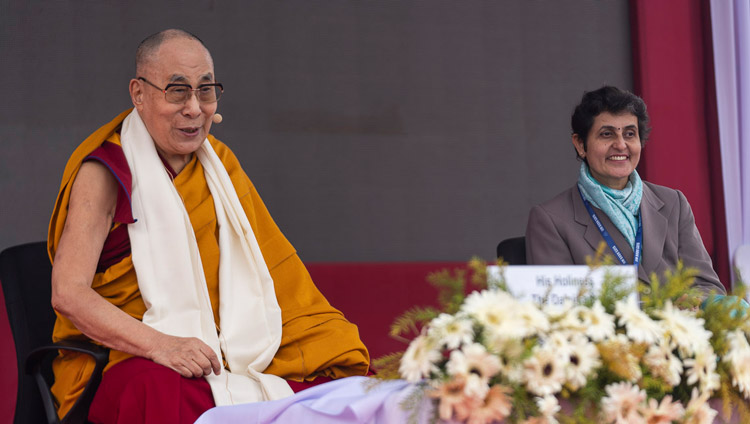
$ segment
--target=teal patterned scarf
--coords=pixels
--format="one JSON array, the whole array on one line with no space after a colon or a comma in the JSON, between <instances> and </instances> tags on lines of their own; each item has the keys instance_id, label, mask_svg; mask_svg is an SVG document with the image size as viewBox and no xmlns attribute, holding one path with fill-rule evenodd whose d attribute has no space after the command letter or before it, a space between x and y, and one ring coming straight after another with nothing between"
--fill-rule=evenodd
<instances>
[{"instance_id":1,"label":"teal patterned scarf","mask_svg":"<svg viewBox=\"0 0 750 424\"><path fill-rule=\"evenodd\" d=\"M630 244L633 249L638 225L638 219L643 191L643 182L635 169L631 174L625 188L621 190L616 190L601 184L591 176L588 166L584 161L581 165L578 181L578 185L585 199L593 206L605 212L609 218Z\"/></svg>"}]
</instances>

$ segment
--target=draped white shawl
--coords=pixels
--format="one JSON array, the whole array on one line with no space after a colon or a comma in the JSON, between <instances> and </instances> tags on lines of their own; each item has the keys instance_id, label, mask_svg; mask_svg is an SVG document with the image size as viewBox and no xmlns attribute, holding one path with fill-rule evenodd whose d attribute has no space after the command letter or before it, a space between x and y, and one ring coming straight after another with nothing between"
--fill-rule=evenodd
<instances>
[{"instance_id":1,"label":"draped white shawl","mask_svg":"<svg viewBox=\"0 0 750 424\"><path fill-rule=\"evenodd\" d=\"M218 225L220 254L219 280L221 332L217 333L196 238L182 200L158 155L153 141L136 109L123 122L121 136L123 150L132 174L132 209L136 222L128 226L133 261L140 291L147 309L142 321L160 332L175 336L199 338L213 349L220 361L223 356L231 372L225 369L220 375L207 376L217 406L277 399L293 394L287 383L279 377L262 373L274 357L281 340L281 311L277 301L272 280L256 239L226 170L207 139L196 153L203 167L208 187L213 197Z\"/></svg>"}]
</instances>

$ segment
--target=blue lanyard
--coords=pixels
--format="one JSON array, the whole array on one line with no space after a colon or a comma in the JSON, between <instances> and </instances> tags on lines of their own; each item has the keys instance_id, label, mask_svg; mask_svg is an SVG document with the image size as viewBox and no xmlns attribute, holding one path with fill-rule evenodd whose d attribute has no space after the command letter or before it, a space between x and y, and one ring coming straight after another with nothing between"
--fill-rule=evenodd
<instances>
[{"instance_id":1,"label":"blue lanyard","mask_svg":"<svg viewBox=\"0 0 750 424\"><path fill-rule=\"evenodd\" d=\"M589 203L584 197L579 186L578 190L582 200L586 208L605 241L622 265L628 265L622 253L602 223ZM638 223L638 229L636 235L634 246L634 260L633 264L637 267L639 266L642 247L642 237L643 239L641 214L639 212Z\"/></svg>"}]
</instances>

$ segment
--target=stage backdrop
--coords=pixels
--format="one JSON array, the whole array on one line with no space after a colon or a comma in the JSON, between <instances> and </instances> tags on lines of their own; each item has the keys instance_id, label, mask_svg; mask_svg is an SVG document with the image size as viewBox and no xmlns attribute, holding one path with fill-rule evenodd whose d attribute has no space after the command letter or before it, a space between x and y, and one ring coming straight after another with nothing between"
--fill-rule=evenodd
<instances>
[{"instance_id":1,"label":"stage backdrop","mask_svg":"<svg viewBox=\"0 0 750 424\"><path fill-rule=\"evenodd\" d=\"M631 88L631 58L627 1L369 1L158 2L142 1L38 1L0 0L0 39L2 94L0 126L3 153L0 157L0 247L45 238L49 216L67 157L85 136L131 105L126 88L134 73L133 54L141 38L167 27L182 27L202 37L214 56L218 80L227 88L218 108L226 119L213 132L236 152L276 220L305 261L375 261L464 260L476 254L490 259L499 240L524 234L528 209L573 184L579 167L569 140L569 116L584 90L595 89L605 83Z\"/></svg>"}]
</instances>

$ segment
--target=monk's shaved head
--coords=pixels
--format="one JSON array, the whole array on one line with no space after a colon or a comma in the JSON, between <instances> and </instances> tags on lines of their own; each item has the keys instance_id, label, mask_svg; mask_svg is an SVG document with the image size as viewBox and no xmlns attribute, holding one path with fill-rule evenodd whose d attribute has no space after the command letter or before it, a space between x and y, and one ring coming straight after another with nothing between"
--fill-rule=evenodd
<instances>
[{"instance_id":1,"label":"monk's shaved head","mask_svg":"<svg viewBox=\"0 0 750 424\"><path fill-rule=\"evenodd\" d=\"M142 41L136 51L136 75L140 76L143 72L145 66L152 62L162 44L166 41L179 38L193 40L198 42L209 52L202 40L195 35L181 29L167 29L151 35Z\"/></svg>"}]
</instances>

